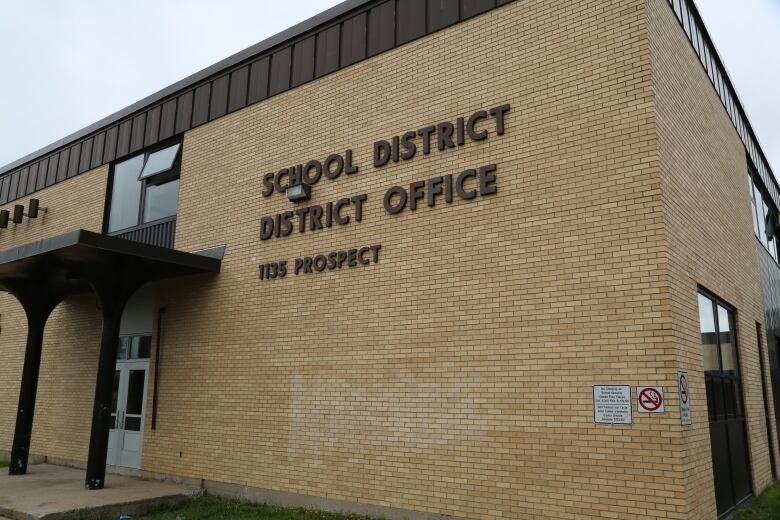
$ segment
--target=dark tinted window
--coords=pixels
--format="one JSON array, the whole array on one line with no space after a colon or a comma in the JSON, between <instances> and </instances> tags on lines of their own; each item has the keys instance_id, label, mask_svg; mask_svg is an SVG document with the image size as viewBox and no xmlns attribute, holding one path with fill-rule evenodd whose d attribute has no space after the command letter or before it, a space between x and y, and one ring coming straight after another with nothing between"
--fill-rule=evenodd
<instances>
[{"instance_id":1,"label":"dark tinted window","mask_svg":"<svg viewBox=\"0 0 780 520\"><path fill-rule=\"evenodd\" d=\"M138 415L142 414L144 386L146 370L132 370L128 373L130 378L128 384L126 413L130 415Z\"/></svg>"}]
</instances>

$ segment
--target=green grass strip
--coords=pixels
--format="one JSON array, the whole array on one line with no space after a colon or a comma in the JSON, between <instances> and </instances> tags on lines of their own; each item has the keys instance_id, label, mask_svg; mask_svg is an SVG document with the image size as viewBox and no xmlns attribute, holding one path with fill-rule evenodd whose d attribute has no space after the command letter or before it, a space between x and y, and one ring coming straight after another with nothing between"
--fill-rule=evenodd
<instances>
[{"instance_id":1,"label":"green grass strip","mask_svg":"<svg viewBox=\"0 0 780 520\"><path fill-rule=\"evenodd\" d=\"M360 515L331 513L313 509L299 508L289 508L224 499L210 496L204 496L192 500L182 505L165 507L144 516L132 516L133 520L270 520L380 520L371 517ZM74 515L63 520L81 520L81 515ZM112 515L104 520L117 520Z\"/></svg>"},{"instance_id":2,"label":"green grass strip","mask_svg":"<svg viewBox=\"0 0 780 520\"><path fill-rule=\"evenodd\" d=\"M758 497L745 509L741 511L735 516L735 520L775 520L780 519L780 484L772 486L766 490Z\"/></svg>"}]
</instances>

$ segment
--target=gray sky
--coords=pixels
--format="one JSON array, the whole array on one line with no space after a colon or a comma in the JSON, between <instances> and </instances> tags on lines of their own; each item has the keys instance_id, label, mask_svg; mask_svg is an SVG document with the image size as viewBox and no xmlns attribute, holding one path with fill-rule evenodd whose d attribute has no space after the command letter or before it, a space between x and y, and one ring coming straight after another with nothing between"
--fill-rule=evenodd
<instances>
[{"instance_id":1,"label":"gray sky","mask_svg":"<svg viewBox=\"0 0 780 520\"><path fill-rule=\"evenodd\" d=\"M282 2L243 0L5 0L0 20L0 68L3 72L0 95L0 165L4 165L57 140L203 68L334 5L340 0L290 0ZM780 80L780 61L771 52L780 48L780 0L698 0L699 7L773 168L780 174L780 100L776 94Z\"/></svg>"},{"instance_id":2,"label":"gray sky","mask_svg":"<svg viewBox=\"0 0 780 520\"><path fill-rule=\"evenodd\" d=\"M780 82L780 60L777 55L780 45L780 0L697 0L697 5L723 62L742 102L752 126L777 178L780 178Z\"/></svg>"}]
</instances>

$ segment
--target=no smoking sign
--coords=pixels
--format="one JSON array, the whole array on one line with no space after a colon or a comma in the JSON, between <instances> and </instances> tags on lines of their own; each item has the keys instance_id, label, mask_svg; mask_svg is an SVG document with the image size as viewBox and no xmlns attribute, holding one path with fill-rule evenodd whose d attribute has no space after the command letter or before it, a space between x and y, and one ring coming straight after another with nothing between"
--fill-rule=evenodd
<instances>
[{"instance_id":1,"label":"no smoking sign","mask_svg":"<svg viewBox=\"0 0 780 520\"><path fill-rule=\"evenodd\" d=\"M678 388L680 404L680 413L681 423L684 427L692 424L692 418L689 387L688 376L687 371L677 371Z\"/></svg>"},{"instance_id":2,"label":"no smoking sign","mask_svg":"<svg viewBox=\"0 0 780 520\"><path fill-rule=\"evenodd\" d=\"M638 387L637 391L638 411L645 413L661 413L665 412L665 407L663 387Z\"/></svg>"}]
</instances>

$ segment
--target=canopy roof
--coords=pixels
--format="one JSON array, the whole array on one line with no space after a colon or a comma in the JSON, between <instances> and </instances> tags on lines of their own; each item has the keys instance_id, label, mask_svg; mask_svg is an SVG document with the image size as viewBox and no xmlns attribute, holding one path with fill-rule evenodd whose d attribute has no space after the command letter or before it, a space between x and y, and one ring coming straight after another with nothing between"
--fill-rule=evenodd
<instances>
[{"instance_id":1,"label":"canopy roof","mask_svg":"<svg viewBox=\"0 0 780 520\"><path fill-rule=\"evenodd\" d=\"M221 263L219 259L136 242L83 230L68 233L27 244L0 252L0 289L12 291L15 286L32 282L49 288L71 292L88 289L89 285L86 280L93 279L96 273L111 274L117 277L129 276L142 278L148 281L200 273L219 272Z\"/></svg>"}]
</instances>

